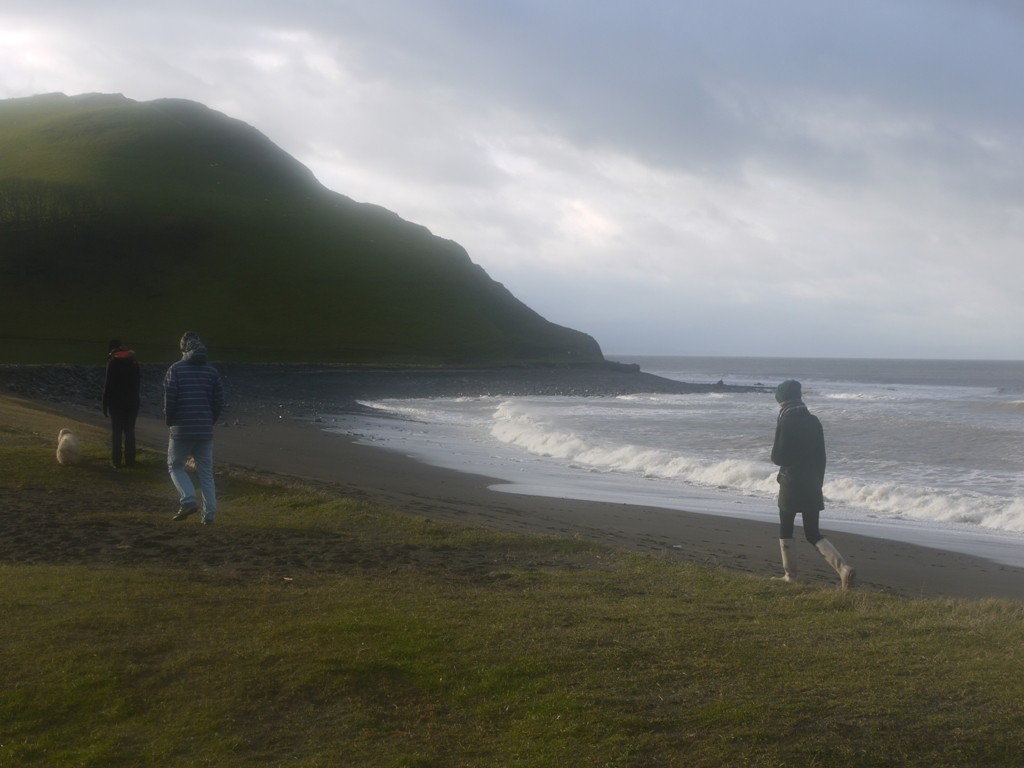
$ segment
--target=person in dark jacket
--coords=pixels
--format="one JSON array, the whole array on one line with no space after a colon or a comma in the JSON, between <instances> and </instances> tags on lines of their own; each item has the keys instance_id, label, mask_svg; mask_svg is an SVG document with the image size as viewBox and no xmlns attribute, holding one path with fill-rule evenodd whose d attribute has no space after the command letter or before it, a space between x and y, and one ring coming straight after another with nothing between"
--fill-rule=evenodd
<instances>
[{"instance_id":1,"label":"person in dark jacket","mask_svg":"<svg viewBox=\"0 0 1024 768\"><path fill-rule=\"evenodd\" d=\"M185 467L190 456L194 459L203 501L201 523L210 525L215 521L217 505L213 468L213 428L225 406L223 383L218 370L207 362L207 350L197 333L187 332L180 340L182 359L169 367L164 378L164 410L166 423L170 430L167 458L169 474L179 494L179 508L172 520L183 520L200 510L195 487Z\"/></svg>"},{"instance_id":2,"label":"person in dark jacket","mask_svg":"<svg viewBox=\"0 0 1024 768\"><path fill-rule=\"evenodd\" d=\"M826 455L823 429L819 419L810 412L802 400L802 388L798 381L786 380L777 387L775 396L780 408L771 456L772 462L780 467L777 477L779 486L778 503L780 514L780 546L784 570L783 581L795 582L797 577L796 556L793 537L795 517L801 514L806 540L812 544L839 575L842 589L847 589L853 584L855 573L832 544L819 532L819 512L824 509L823 485L826 465Z\"/></svg>"},{"instance_id":3,"label":"person in dark jacket","mask_svg":"<svg viewBox=\"0 0 1024 768\"><path fill-rule=\"evenodd\" d=\"M109 343L102 401L102 414L111 420L111 463L114 470L122 467L122 455L125 466L134 466L136 458L135 426L140 406L140 369L134 352L125 348L118 339L112 339Z\"/></svg>"}]
</instances>

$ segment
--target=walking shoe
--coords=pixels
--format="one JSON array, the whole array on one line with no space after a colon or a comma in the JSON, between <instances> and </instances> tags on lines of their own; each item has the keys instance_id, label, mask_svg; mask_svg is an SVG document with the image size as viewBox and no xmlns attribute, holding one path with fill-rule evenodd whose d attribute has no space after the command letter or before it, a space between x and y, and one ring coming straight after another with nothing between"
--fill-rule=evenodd
<instances>
[{"instance_id":1,"label":"walking shoe","mask_svg":"<svg viewBox=\"0 0 1024 768\"><path fill-rule=\"evenodd\" d=\"M204 516L201 520L202 525L213 525L214 523L214 518L212 517L208 517Z\"/></svg>"},{"instance_id":2,"label":"walking shoe","mask_svg":"<svg viewBox=\"0 0 1024 768\"><path fill-rule=\"evenodd\" d=\"M179 508L178 512L173 516L172 521L180 521L185 519L198 511L196 507L183 507Z\"/></svg>"}]
</instances>

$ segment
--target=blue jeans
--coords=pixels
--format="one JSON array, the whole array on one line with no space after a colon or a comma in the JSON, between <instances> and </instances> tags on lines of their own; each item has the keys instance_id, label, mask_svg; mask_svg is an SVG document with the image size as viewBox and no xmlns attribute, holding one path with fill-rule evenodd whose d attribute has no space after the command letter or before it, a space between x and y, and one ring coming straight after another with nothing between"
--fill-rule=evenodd
<instances>
[{"instance_id":1,"label":"blue jeans","mask_svg":"<svg viewBox=\"0 0 1024 768\"><path fill-rule=\"evenodd\" d=\"M203 500L203 520L212 521L216 513L216 493L213 472L213 439L202 440L171 438L168 445L167 460L170 477L179 494L179 503L182 508L197 507L196 489L184 465L190 455L194 458Z\"/></svg>"}]
</instances>

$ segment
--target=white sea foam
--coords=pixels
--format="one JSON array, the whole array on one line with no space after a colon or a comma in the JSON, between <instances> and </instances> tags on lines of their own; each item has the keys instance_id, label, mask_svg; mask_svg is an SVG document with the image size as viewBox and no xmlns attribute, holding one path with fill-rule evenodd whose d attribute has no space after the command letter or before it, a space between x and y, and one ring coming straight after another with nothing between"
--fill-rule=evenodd
<instances>
[{"instance_id":1,"label":"white sea foam","mask_svg":"<svg viewBox=\"0 0 1024 768\"><path fill-rule=\"evenodd\" d=\"M777 408L770 393L717 392L708 394L639 394L614 397L540 397L395 400L365 403L387 419L368 419L347 430L429 462L506 480L525 492L625 501L728 514L738 505L770 517L778 487L769 457ZM824 423L829 454L826 519L924 526L937 530L1015 535L1024 534L1024 421L1016 417L1023 404L1024 364L961 365L866 360L862 380L856 377L860 361L730 361L751 368L733 376L718 370L685 370L695 362L684 358L675 372L643 365L644 369L682 380L754 384L794 377L803 380L806 401ZM761 365L787 373L762 376ZM813 363L813 374L798 368Z\"/></svg>"},{"instance_id":2,"label":"white sea foam","mask_svg":"<svg viewBox=\"0 0 1024 768\"><path fill-rule=\"evenodd\" d=\"M1008 498L971 492L942 490L935 488L907 486L895 483L864 483L846 477L826 482L824 491L830 505L838 505L875 514L879 517L897 519L913 519L946 523L963 523L994 530L1024 532L1024 501L1018 498Z\"/></svg>"},{"instance_id":3,"label":"white sea foam","mask_svg":"<svg viewBox=\"0 0 1024 768\"><path fill-rule=\"evenodd\" d=\"M629 473L644 477L676 480L705 487L764 492L772 490L763 463L738 459L710 460L697 456L686 456L666 450L638 445L596 441L573 432L560 430L535 412L527 404L507 400L495 410L491 434L502 443L519 447L534 455L564 460L572 465L596 471Z\"/></svg>"}]
</instances>

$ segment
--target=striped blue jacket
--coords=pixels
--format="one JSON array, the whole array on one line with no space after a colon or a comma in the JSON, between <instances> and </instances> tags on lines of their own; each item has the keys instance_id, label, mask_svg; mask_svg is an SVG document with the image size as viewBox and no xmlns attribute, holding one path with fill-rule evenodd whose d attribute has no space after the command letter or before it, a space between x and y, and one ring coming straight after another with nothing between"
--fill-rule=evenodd
<instances>
[{"instance_id":1,"label":"striped blue jacket","mask_svg":"<svg viewBox=\"0 0 1024 768\"><path fill-rule=\"evenodd\" d=\"M198 340L187 348L181 360L174 364L167 370L164 380L164 410L166 423L170 428L170 437L174 439L189 439L200 440L213 438L213 427L224 408L224 387L218 370L207 363L207 350Z\"/></svg>"}]
</instances>

